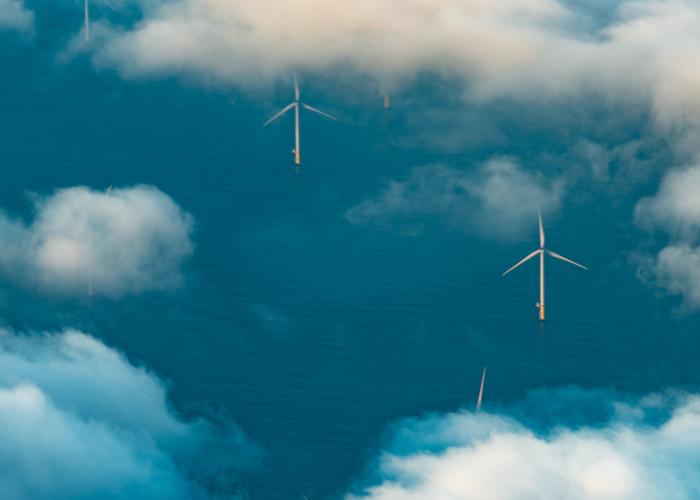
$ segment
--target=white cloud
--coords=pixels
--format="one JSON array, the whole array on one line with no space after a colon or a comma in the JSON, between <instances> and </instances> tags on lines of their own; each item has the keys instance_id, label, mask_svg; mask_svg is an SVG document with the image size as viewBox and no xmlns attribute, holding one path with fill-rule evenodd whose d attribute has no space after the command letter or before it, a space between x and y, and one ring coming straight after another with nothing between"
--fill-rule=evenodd
<instances>
[{"instance_id":1,"label":"white cloud","mask_svg":"<svg viewBox=\"0 0 700 500\"><path fill-rule=\"evenodd\" d=\"M51 196L35 200L35 218L29 226L0 215L0 243L4 249L0 262L0 267L8 274L23 282L54 293L75 294L87 294L89 288L96 294L115 296L151 290L163 290L177 287L181 282L180 268L183 261L192 254L193 246L190 238L193 223L190 215L182 211L174 201L155 187L137 186L132 188L113 189L108 192L97 192L84 187L77 187L59 190Z\"/></svg>"},{"instance_id":2,"label":"white cloud","mask_svg":"<svg viewBox=\"0 0 700 500\"><path fill-rule=\"evenodd\" d=\"M0 30L8 29L27 33L32 31L34 27L34 16L33 12L27 9L21 0L0 0Z\"/></svg>"},{"instance_id":3,"label":"white cloud","mask_svg":"<svg viewBox=\"0 0 700 500\"><path fill-rule=\"evenodd\" d=\"M508 0L496 2L481 0L340 0L329 3L323 0L177 0L165 2L144 1L144 19L132 28L113 31L95 57L99 64L117 67L126 77L173 74L211 84L255 86L286 77L295 69L326 75L334 70L353 71L390 83L409 79L426 70L463 80L471 99L486 100L506 96L541 101L551 107L553 98L573 98L575 102L587 104L591 95L598 95L615 102L640 104L651 111L657 124L665 130L700 125L700 106L696 98L700 90L700 71L694 61L700 48L700 6L696 2L643 0L594 5L550 0Z\"/></svg>"},{"instance_id":4,"label":"white cloud","mask_svg":"<svg viewBox=\"0 0 700 500\"><path fill-rule=\"evenodd\" d=\"M4 499L47 498L169 498L205 498L218 492L209 489L221 478L209 476L216 465L231 478L237 477L237 465L256 459L257 452L234 427L219 429L205 420L185 421L172 410L162 383L145 369L133 366L121 355L95 339L76 331L67 331L61 334L17 335L5 331L0 334L0 433L3 443L0 453L0 490ZM235 493L230 485L222 493Z\"/></svg>"},{"instance_id":5,"label":"white cloud","mask_svg":"<svg viewBox=\"0 0 700 500\"><path fill-rule=\"evenodd\" d=\"M700 188L700 165L687 168L673 170L666 174L662 181L658 192L652 197L643 198L637 205L635 211L636 222L642 227L649 229L661 229L676 237L692 240L700 236L700 199L698 195Z\"/></svg>"},{"instance_id":6,"label":"white cloud","mask_svg":"<svg viewBox=\"0 0 700 500\"><path fill-rule=\"evenodd\" d=\"M235 2L223 0L178 0L174 2L147 3L145 19L135 29L117 34L101 55L102 59L117 63L126 75L175 72L213 82L251 83L258 79L275 79L295 68L322 71L335 66L349 65L358 70L387 76L413 72L421 65L433 66L460 61L473 67L483 67L485 72L520 66L537 49L543 38L534 26L563 14L565 10L552 0L510 0L496 4L482 0L459 1L397 0L346 0L330 3L319 0L246 0Z\"/></svg>"},{"instance_id":7,"label":"white cloud","mask_svg":"<svg viewBox=\"0 0 700 500\"><path fill-rule=\"evenodd\" d=\"M653 283L673 294L683 296L684 305L690 308L700 308L700 245L700 201L697 196L700 191L700 164L692 167L673 170L666 174L657 193L651 197L644 198L638 202L635 211L635 220L639 226L649 231L657 229L662 230L670 236L670 241L656 256L642 255L640 272L643 276L650 274Z\"/></svg>"},{"instance_id":8,"label":"white cloud","mask_svg":"<svg viewBox=\"0 0 700 500\"><path fill-rule=\"evenodd\" d=\"M653 258L644 260L646 267L644 271L652 273L654 284L666 290L672 294L682 296L686 308L700 308L700 247L690 245L686 243L675 243L665 247Z\"/></svg>"},{"instance_id":9,"label":"white cloud","mask_svg":"<svg viewBox=\"0 0 700 500\"><path fill-rule=\"evenodd\" d=\"M541 432L507 416L463 412L403 423L399 428L389 449L383 453L378 463L374 484L358 495L348 495L346 499L389 500L449 499L500 500L550 499L555 500L600 499L613 500L688 500L700 496L700 485L696 471L700 458L700 396L692 395L680 399L667 418L652 417L667 401L658 396L647 398L633 405L617 404L617 412L609 421L595 427L561 426Z\"/></svg>"},{"instance_id":10,"label":"white cloud","mask_svg":"<svg viewBox=\"0 0 700 500\"><path fill-rule=\"evenodd\" d=\"M470 230L476 230L484 235L497 238L518 237L530 228L539 207L546 213L558 210L564 193L564 184L562 180L547 181L541 176L527 172L511 160L500 158L487 162L470 172L442 165L436 165L414 168L405 181L391 181L388 186L378 197L366 200L346 212L346 219L353 224L365 224L399 228L414 232L420 230L425 223L436 217L454 226Z\"/></svg>"}]
</instances>

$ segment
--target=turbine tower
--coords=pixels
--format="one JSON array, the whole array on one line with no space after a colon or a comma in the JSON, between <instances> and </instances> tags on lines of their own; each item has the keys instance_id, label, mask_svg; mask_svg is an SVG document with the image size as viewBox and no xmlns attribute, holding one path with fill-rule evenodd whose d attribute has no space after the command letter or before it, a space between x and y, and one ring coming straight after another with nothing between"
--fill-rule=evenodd
<instances>
[{"instance_id":1,"label":"turbine tower","mask_svg":"<svg viewBox=\"0 0 700 500\"><path fill-rule=\"evenodd\" d=\"M89 4L89 0L84 0L84 38L86 42L90 41L90 21Z\"/></svg>"},{"instance_id":2,"label":"turbine tower","mask_svg":"<svg viewBox=\"0 0 700 500\"><path fill-rule=\"evenodd\" d=\"M294 79L294 101L288 105L263 124L264 127L275 121L294 108L295 114L295 145L293 150L295 165L296 163L296 172L299 173L299 167L301 163L300 146L300 107L302 107L309 111L319 114L335 121L339 121L336 118L305 103L301 102L300 97L300 92L297 78L295 74Z\"/></svg>"},{"instance_id":3,"label":"turbine tower","mask_svg":"<svg viewBox=\"0 0 700 500\"><path fill-rule=\"evenodd\" d=\"M539 256L540 260L540 299L536 306L539 310L539 319L544 322L545 318L545 273L544 269L545 261L545 254L573 265L588 271L588 268L555 252L550 250L545 247L545 235L542 222L541 212L538 210L539 233L540 243L540 247L536 250L528 255L502 274L505 276L513 270L534 257Z\"/></svg>"}]
</instances>

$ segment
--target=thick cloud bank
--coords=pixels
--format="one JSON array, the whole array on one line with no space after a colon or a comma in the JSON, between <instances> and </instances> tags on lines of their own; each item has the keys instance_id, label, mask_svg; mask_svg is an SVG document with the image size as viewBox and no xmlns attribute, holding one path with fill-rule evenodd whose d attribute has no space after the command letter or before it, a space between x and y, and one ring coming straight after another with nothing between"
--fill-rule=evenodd
<instances>
[{"instance_id":1,"label":"thick cloud bank","mask_svg":"<svg viewBox=\"0 0 700 500\"><path fill-rule=\"evenodd\" d=\"M381 81L398 82L427 71L461 79L472 99L485 100L506 96L521 98L556 98L589 98L591 93L623 103L632 102L648 108L661 127L675 127L678 123L700 125L700 105L695 97L700 91L700 72L695 63L700 47L700 5L686 1L569 2L552 0L340 0L329 2L322 0L180 0L155 2L143 0L144 18L132 29L112 30L95 56L100 64L118 67L125 76L176 74L207 83L255 86L288 76L295 69L327 75L337 69L372 75Z\"/></svg>"},{"instance_id":2,"label":"thick cloud bank","mask_svg":"<svg viewBox=\"0 0 700 500\"><path fill-rule=\"evenodd\" d=\"M171 198L155 188L145 186L99 192L82 187L63 189L48 197L35 199L35 218L29 226L0 214L0 244L4 250L0 258L0 265L5 272L25 284L29 284L50 292L66 294L85 294L90 293L115 296L151 290L164 290L176 287L181 283L181 264L193 251L191 236L193 222L191 216L181 210Z\"/></svg>"},{"instance_id":3,"label":"thick cloud bank","mask_svg":"<svg viewBox=\"0 0 700 500\"><path fill-rule=\"evenodd\" d=\"M170 72L181 73L209 81L245 83L261 78L274 79L296 68L319 71L347 64L354 69L389 75L414 71L423 65L430 66L460 61L475 67L517 67L541 42L537 27L542 22L563 15L563 9L552 0L510 0L493 4L484 1L432 0L343 0L331 3L320 0L245 0L234 2L223 0L178 0L146 5L145 19L135 29L115 35L101 56L119 65L129 75Z\"/></svg>"},{"instance_id":4,"label":"thick cloud bank","mask_svg":"<svg viewBox=\"0 0 700 500\"><path fill-rule=\"evenodd\" d=\"M700 482L696 476L700 460L700 397L696 395L670 397L657 395L629 404L608 400L610 416L590 428L580 423L550 425L543 429L527 419L481 413L463 412L403 422L395 430L392 441L377 463L373 484L357 495L348 495L346 499L389 500L455 499L502 500L548 499L555 500L597 499L616 500L688 500L700 497ZM539 399L538 411L547 412L547 406L562 395L553 392ZM585 410L578 398L565 397L571 414Z\"/></svg>"},{"instance_id":5,"label":"thick cloud bank","mask_svg":"<svg viewBox=\"0 0 700 500\"><path fill-rule=\"evenodd\" d=\"M258 460L258 453L233 425L215 425L203 420L185 421L170 408L162 382L144 369L133 366L121 355L95 339L77 331L67 331L63 333L22 336L5 331L0 333L0 434L4 443L0 450L0 489L3 499L16 500L31 498L118 499L136 498L171 499L209 498L219 494L233 495L239 471Z\"/></svg>"},{"instance_id":6,"label":"thick cloud bank","mask_svg":"<svg viewBox=\"0 0 700 500\"><path fill-rule=\"evenodd\" d=\"M34 25L34 16L32 12L25 7L21 0L0 0L0 30L8 29L23 32L32 32Z\"/></svg>"},{"instance_id":7,"label":"thick cloud bank","mask_svg":"<svg viewBox=\"0 0 700 500\"><path fill-rule=\"evenodd\" d=\"M519 237L530 228L540 206L544 214L558 210L564 193L564 183L560 181L549 182L537 175L528 172L509 159L494 159L470 171L461 170L443 165L436 165L414 168L407 179L400 181L390 181L386 189L375 198L366 200L347 211L346 218L350 223L402 228L411 232L419 232L424 225L436 219L466 230L475 230L488 237L507 238Z\"/></svg>"},{"instance_id":8,"label":"thick cloud bank","mask_svg":"<svg viewBox=\"0 0 700 500\"><path fill-rule=\"evenodd\" d=\"M656 256L646 256L642 258L642 275L650 275L654 283L672 293L683 297L685 306L692 308L700 308L700 197L700 166L693 167L671 171L665 177L657 194L652 197L642 199L637 205L635 212L636 221L639 226L650 231L660 230L666 233L671 240Z\"/></svg>"}]
</instances>

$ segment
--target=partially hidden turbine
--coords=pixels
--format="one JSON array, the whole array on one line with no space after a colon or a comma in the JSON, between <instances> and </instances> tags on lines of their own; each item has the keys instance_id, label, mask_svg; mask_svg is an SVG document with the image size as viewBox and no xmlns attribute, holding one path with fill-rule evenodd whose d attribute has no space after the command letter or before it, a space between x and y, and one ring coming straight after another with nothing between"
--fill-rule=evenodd
<instances>
[{"instance_id":1,"label":"partially hidden turbine","mask_svg":"<svg viewBox=\"0 0 700 500\"><path fill-rule=\"evenodd\" d=\"M84 41L89 42L91 38L90 29L90 19L89 0L84 0L84 16L83 31ZM113 10L117 12L117 8L111 3L107 0L102 0L103 3Z\"/></svg>"}]
</instances>

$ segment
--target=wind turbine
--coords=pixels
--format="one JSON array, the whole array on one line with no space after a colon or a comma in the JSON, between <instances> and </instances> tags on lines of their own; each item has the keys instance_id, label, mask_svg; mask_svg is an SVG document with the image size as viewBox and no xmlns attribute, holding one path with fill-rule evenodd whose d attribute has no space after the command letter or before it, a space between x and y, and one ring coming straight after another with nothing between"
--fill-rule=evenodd
<instances>
[{"instance_id":1,"label":"wind turbine","mask_svg":"<svg viewBox=\"0 0 700 500\"><path fill-rule=\"evenodd\" d=\"M482 377L476 405L476 412L478 413L480 410L482 405L484 388L485 383L486 371L486 367L484 367L482 373Z\"/></svg>"},{"instance_id":2,"label":"wind turbine","mask_svg":"<svg viewBox=\"0 0 700 500\"><path fill-rule=\"evenodd\" d=\"M339 121L336 118L305 103L301 102L300 97L300 92L297 78L295 74L294 79L294 101L288 105L263 124L264 127L275 121L294 108L295 114L295 146L292 152L294 154L296 167L296 172L299 173L299 167L301 162L300 149L300 106L308 110L326 117L335 121Z\"/></svg>"},{"instance_id":3,"label":"wind turbine","mask_svg":"<svg viewBox=\"0 0 700 500\"><path fill-rule=\"evenodd\" d=\"M536 256L540 256L540 299L536 306L539 310L539 320L545 321L545 273L544 275L545 254L573 265L588 271L588 268L555 252L545 248L545 236L542 221L541 211L538 210L539 233L540 243L540 247L536 250L528 255L505 272L503 273L503 277L522 264Z\"/></svg>"},{"instance_id":4,"label":"wind turbine","mask_svg":"<svg viewBox=\"0 0 700 500\"><path fill-rule=\"evenodd\" d=\"M83 32L85 41L88 42L90 41L90 19L89 0L84 0L84 21ZM112 10L117 11L117 8L113 4L106 0L102 0L104 4L110 7Z\"/></svg>"}]
</instances>

